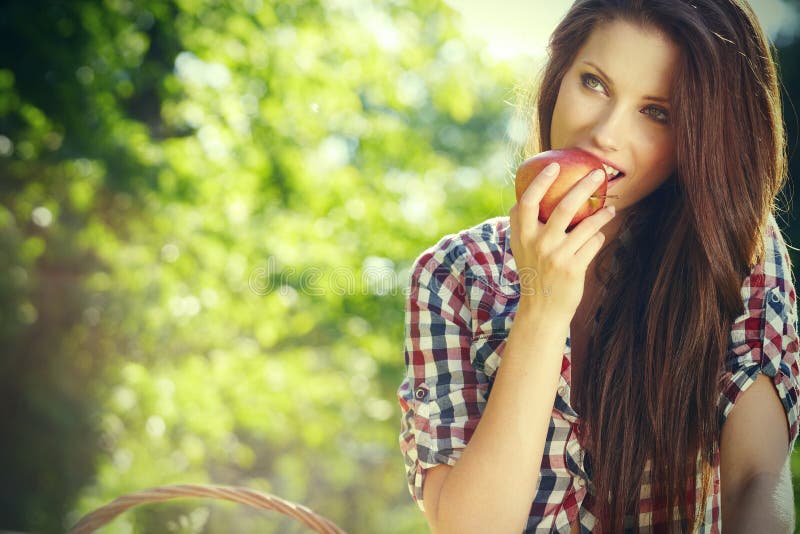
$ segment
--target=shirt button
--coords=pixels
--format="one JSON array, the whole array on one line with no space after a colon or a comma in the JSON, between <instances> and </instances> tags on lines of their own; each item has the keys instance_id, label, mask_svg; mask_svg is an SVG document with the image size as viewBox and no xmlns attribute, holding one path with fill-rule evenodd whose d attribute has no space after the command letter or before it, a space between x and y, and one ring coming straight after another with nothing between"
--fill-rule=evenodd
<instances>
[{"instance_id":1,"label":"shirt button","mask_svg":"<svg viewBox=\"0 0 800 534\"><path fill-rule=\"evenodd\" d=\"M778 303L780 302L780 298L777 292L773 292L770 296L770 300L774 303Z\"/></svg>"},{"instance_id":2,"label":"shirt button","mask_svg":"<svg viewBox=\"0 0 800 534\"><path fill-rule=\"evenodd\" d=\"M415 393L416 398L421 400L422 399L425 397L425 392L422 388L418 388Z\"/></svg>"},{"instance_id":3,"label":"shirt button","mask_svg":"<svg viewBox=\"0 0 800 534\"><path fill-rule=\"evenodd\" d=\"M564 396L566 392L566 387L562 385L558 387L558 391L557 389L559 395Z\"/></svg>"},{"instance_id":4,"label":"shirt button","mask_svg":"<svg viewBox=\"0 0 800 534\"><path fill-rule=\"evenodd\" d=\"M578 477L577 484L579 488L583 488L585 486L585 482L584 479Z\"/></svg>"}]
</instances>

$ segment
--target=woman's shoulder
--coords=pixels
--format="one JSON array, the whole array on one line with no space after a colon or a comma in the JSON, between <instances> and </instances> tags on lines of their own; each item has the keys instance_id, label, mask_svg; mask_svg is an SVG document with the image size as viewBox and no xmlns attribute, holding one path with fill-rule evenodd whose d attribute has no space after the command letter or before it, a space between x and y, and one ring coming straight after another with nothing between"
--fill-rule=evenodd
<instances>
[{"instance_id":1,"label":"woman's shoulder","mask_svg":"<svg viewBox=\"0 0 800 534\"><path fill-rule=\"evenodd\" d=\"M755 278L762 281L765 285L782 287L793 284L792 264L786 241L780 226L774 214L770 213L760 235L761 240L756 249L751 265L751 270L748 279Z\"/></svg>"},{"instance_id":2,"label":"woman's shoulder","mask_svg":"<svg viewBox=\"0 0 800 534\"><path fill-rule=\"evenodd\" d=\"M789 280L791 277L791 260L786 241L780 226L774 214L770 212L764 233L764 256L765 270L770 271L769 274L773 274L777 277Z\"/></svg>"},{"instance_id":3,"label":"woman's shoulder","mask_svg":"<svg viewBox=\"0 0 800 534\"><path fill-rule=\"evenodd\" d=\"M496 283L505 281L509 274L508 262L511 258L509 242L510 221L507 216L489 218L478 224L444 236L417 257L412 268L412 273L426 272L431 274L439 273L443 275L454 274L485 279Z\"/></svg>"},{"instance_id":4,"label":"woman's shoulder","mask_svg":"<svg viewBox=\"0 0 800 534\"><path fill-rule=\"evenodd\" d=\"M739 338L748 331L748 320L752 317L764 318L776 329L784 329L781 325L788 322L793 323L796 319L796 292L791 260L783 233L774 215L770 213L761 232L760 250L754 264L742 282L740 291L744 306L743 314L736 319L733 334L739 333ZM760 334L756 328L752 334Z\"/></svg>"}]
</instances>

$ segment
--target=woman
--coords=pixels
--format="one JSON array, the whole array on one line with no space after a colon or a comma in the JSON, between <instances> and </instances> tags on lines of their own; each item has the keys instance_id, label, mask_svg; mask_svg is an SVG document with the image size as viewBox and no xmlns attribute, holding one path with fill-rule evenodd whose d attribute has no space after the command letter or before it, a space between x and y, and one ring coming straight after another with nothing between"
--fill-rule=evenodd
<instances>
[{"instance_id":1,"label":"woman","mask_svg":"<svg viewBox=\"0 0 800 534\"><path fill-rule=\"evenodd\" d=\"M570 219L597 186L590 174L574 187L545 224L537 220L539 202L559 173L556 165L535 178L511 213L442 239L419 257L413 266L406 310L406 376L398 392L403 415L400 439L411 492L435 532L617 532L638 530L664 532L749 532L789 532L793 527L793 500L788 461L798 430L798 375L795 294L786 247L773 216L776 197L786 178L785 143L777 78L770 47L753 12L743 0L577 0L553 34L533 117L530 152L577 146L595 154L622 175L610 184L606 207L566 232Z\"/></svg>"}]
</instances>

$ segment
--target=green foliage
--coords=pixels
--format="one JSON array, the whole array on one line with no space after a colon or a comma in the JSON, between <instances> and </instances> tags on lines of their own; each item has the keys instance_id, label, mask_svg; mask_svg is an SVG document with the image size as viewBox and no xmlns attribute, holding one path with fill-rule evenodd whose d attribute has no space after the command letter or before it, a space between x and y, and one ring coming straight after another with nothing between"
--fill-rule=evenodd
<instances>
[{"instance_id":1,"label":"green foliage","mask_svg":"<svg viewBox=\"0 0 800 534\"><path fill-rule=\"evenodd\" d=\"M306 504L351 532L419 532L425 523L407 493L397 439L399 423L395 392L403 375L403 293L411 261L441 236L507 211L513 201L505 133L514 84L526 78L514 65L489 62L480 46L457 33L454 14L441 1L283 0L104 0L38 1L5 3L0 9L0 267L8 275L0 278L0 419L5 440L0 440L0 528L59 533L81 515L125 493L161 484L200 482L249 486ZM185 501L132 510L113 522L106 532L294 532L300 528L280 516L207 501Z\"/></svg>"},{"instance_id":2,"label":"green foliage","mask_svg":"<svg viewBox=\"0 0 800 534\"><path fill-rule=\"evenodd\" d=\"M424 523L407 494L397 442L398 418L395 391L402 377L403 293L411 260L443 234L506 211L513 193L506 185L505 134L514 69L484 61L479 46L459 36L450 10L439 2L234 2L87 1L12 3L1 8L0 141L2 263L9 276L2 281L2 382L4 434L16 437L3 443L2 527L58 533L80 515L124 493L166 483L199 482L245 485L304 503L353 532L418 531ZM292 532L293 522L224 505L182 502L130 511L110 525L108 532L198 531Z\"/></svg>"}]
</instances>

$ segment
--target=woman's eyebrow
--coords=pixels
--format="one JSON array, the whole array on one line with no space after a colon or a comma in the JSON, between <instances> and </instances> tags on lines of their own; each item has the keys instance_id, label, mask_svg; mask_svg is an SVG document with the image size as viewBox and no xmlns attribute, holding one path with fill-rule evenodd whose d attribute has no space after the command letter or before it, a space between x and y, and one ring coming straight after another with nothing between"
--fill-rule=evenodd
<instances>
[{"instance_id":1,"label":"woman's eyebrow","mask_svg":"<svg viewBox=\"0 0 800 534\"><path fill-rule=\"evenodd\" d=\"M614 84L612 79L598 66L590 61L584 60L583 63L592 67L598 71L608 82L613 88ZM665 103L669 103L669 99L663 97L653 96L644 96L643 98L646 100L651 100L656 102Z\"/></svg>"}]
</instances>

